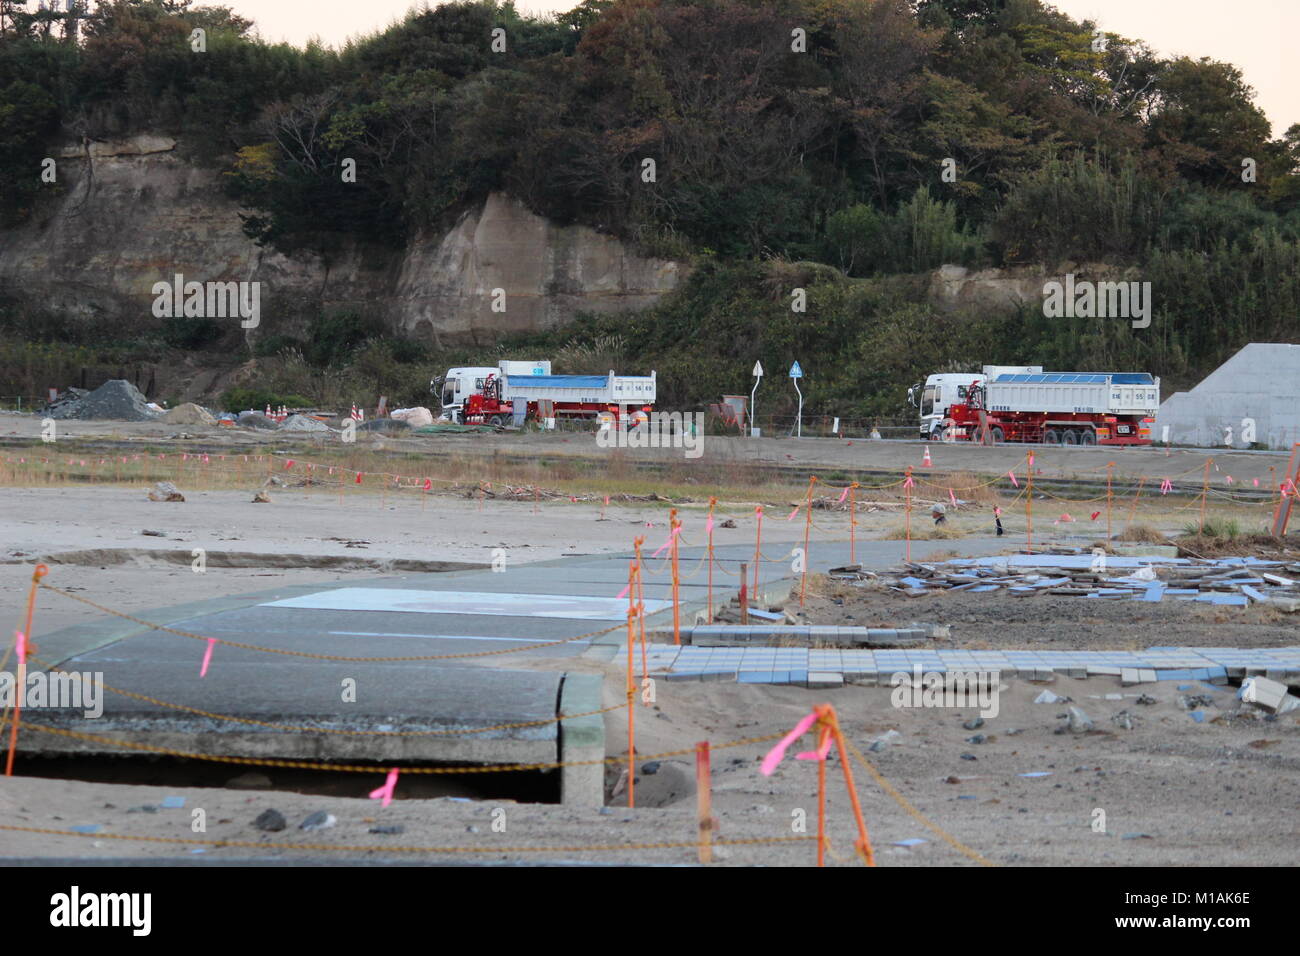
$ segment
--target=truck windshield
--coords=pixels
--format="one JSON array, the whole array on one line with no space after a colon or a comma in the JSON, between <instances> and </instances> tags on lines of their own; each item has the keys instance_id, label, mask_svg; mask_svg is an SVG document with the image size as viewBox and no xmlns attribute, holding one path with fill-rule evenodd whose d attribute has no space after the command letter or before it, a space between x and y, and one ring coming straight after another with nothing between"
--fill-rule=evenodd
<instances>
[{"instance_id":1,"label":"truck windshield","mask_svg":"<svg viewBox=\"0 0 1300 956\"><path fill-rule=\"evenodd\" d=\"M457 379L449 379L444 384L441 402L442 406L449 406L455 404L455 395L457 388Z\"/></svg>"},{"instance_id":2,"label":"truck windshield","mask_svg":"<svg viewBox=\"0 0 1300 956\"><path fill-rule=\"evenodd\" d=\"M935 392L935 386L927 385L923 392L920 411L923 417L932 414L934 410Z\"/></svg>"}]
</instances>

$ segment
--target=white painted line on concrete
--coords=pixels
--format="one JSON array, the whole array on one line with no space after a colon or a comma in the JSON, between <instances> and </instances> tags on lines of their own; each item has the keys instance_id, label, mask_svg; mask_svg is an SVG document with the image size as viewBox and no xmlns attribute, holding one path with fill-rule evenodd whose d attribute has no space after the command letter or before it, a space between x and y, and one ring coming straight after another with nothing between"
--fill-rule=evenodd
<instances>
[{"instance_id":1,"label":"white painted line on concrete","mask_svg":"<svg viewBox=\"0 0 1300 956\"><path fill-rule=\"evenodd\" d=\"M492 641L503 641L532 644L539 643L548 643L548 641L537 638L514 638L486 636L400 633L382 632L331 631L327 634L341 636L361 636L384 637L413 638L451 640ZM571 645L590 644L589 640L575 640L563 642Z\"/></svg>"},{"instance_id":2,"label":"white painted line on concrete","mask_svg":"<svg viewBox=\"0 0 1300 956\"><path fill-rule=\"evenodd\" d=\"M459 591L440 591L356 587L331 589L287 599L265 603L258 606L345 611L394 612L554 618L590 620L625 621L627 616L627 600L613 597ZM646 599L646 612L650 614L671 606L671 601Z\"/></svg>"}]
</instances>

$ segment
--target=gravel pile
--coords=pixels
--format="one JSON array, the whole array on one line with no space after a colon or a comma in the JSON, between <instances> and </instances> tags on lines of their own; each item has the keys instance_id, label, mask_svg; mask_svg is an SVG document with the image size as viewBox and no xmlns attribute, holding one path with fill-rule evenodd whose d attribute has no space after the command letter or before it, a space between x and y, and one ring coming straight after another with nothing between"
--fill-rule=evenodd
<instances>
[{"instance_id":1,"label":"gravel pile","mask_svg":"<svg viewBox=\"0 0 1300 956\"><path fill-rule=\"evenodd\" d=\"M318 433L331 431L329 426L325 423L304 415L295 414L288 417L280 426L281 430L300 432L311 432Z\"/></svg>"},{"instance_id":2,"label":"gravel pile","mask_svg":"<svg viewBox=\"0 0 1300 956\"><path fill-rule=\"evenodd\" d=\"M260 429L265 429L269 430L277 428L277 424L260 412L245 411L240 413L237 422L238 426Z\"/></svg>"},{"instance_id":3,"label":"gravel pile","mask_svg":"<svg viewBox=\"0 0 1300 956\"><path fill-rule=\"evenodd\" d=\"M193 403L183 403L170 410L163 416L163 420L170 423L185 424L197 424L212 425L216 423L216 419L205 409Z\"/></svg>"},{"instance_id":4,"label":"gravel pile","mask_svg":"<svg viewBox=\"0 0 1300 956\"><path fill-rule=\"evenodd\" d=\"M148 400L134 385L124 380L110 380L95 390L73 401L58 404L47 412L51 417L57 419L144 421L153 421L159 418L159 414L148 408Z\"/></svg>"}]
</instances>

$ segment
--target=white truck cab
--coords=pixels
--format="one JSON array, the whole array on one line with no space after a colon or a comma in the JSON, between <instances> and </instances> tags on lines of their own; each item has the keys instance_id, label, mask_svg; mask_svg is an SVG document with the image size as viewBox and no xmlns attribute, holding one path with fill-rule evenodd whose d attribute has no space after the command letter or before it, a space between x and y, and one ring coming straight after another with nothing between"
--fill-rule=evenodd
<instances>
[{"instance_id":1,"label":"white truck cab","mask_svg":"<svg viewBox=\"0 0 1300 956\"><path fill-rule=\"evenodd\" d=\"M1043 368L1038 366L989 366L982 367L982 372L938 373L929 375L923 386L919 383L908 389L908 403L919 408L921 418L920 437L924 440L941 440L943 423L949 416L949 409L955 404L965 404L967 397L967 391L972 384L984 385L990 379L1003 374L1042 374Z\"/></svg>"},{"instance_id":2,"label":"white truck cab","mask_svg":"<svg viewBox=\"0 0 1300 956\"><path fill-rule=\"evenodd\" d=\"M496 367L450 367L443 376L431 380L431 392L439 396L442 411L452 422L462 423L464 404L470 395L483 393L487 381L494 377L498 379L503 375L551 375L551 364L549 360L521 362L504 360Z\"/></svg>"}]
</instances>

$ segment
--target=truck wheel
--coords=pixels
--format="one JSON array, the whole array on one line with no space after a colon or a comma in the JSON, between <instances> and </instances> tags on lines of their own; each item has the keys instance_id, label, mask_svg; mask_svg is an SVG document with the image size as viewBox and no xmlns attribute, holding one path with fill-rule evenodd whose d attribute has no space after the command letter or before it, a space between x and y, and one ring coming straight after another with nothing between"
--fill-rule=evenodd
<instances>
[{"instance_id":1,"label":"truck wheel","mask_svg":"<svg viewBox=\"0 0 1300 956\"><path fill-rule=\"evenodd\" d=\"M1097 439L1095 431L1091 429L1085 429L1080 431L1079 436L1079 443L1082 445L1092 446L1097 444Z\"/></svg>"},{"instance_id":2,"label":"truck wheel","mask_svg":"<svg viewBox=\"0 0 1300 956\"><path fill-rule=\"evenodd\" d=\"M1059 445L1061 442L1061 437L1060 433L1053 429L1049 429L1044 432L1043 440L1044 444L1055 445Z\"/></svg>"},{"instance_id":3,"label":"truck wheel","mask_svg":"<svg viewBox=\"0 0 1300 956\"><path fill-rule=\"evenodd\" d=\"M1002 428L998 426L996 426L991 429L991 436L994 444L1002 444L1004 441L1004 432Z\"/></svg>"},{"instance_id":4,"label":"truck wheel","mask_svg":"<svg viewBox=\"0 0 1300 956\"><path fill-rule=\"evenodd\" d=\"M504 425L504 418L500 415L492 415L489 420L490 425L498 427Z\"/></svg>"},{"instance_id":5,"label":"truck wheel","mask_svg":"<svg viewBox=\"0 0 1300 956\"><path fill-rule=\"evenodd\" d=\"M1063 430L1062 437L1064 445L1075 445L1079 444L1079 436L1078 432L1072 429Z\"/></svg>"}]
</instances>

